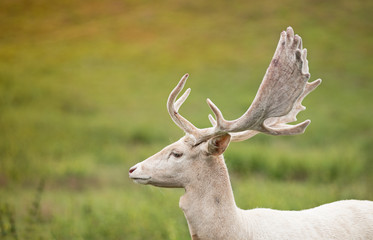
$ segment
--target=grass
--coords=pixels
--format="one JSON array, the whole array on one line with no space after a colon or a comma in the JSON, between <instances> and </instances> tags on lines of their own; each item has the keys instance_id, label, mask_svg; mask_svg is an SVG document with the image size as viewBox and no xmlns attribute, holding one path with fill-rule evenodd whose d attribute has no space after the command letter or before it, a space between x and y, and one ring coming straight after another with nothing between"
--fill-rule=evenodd
<instances>
[{"instance_id":1,"label":"grass","mask_svg":"<svg viewBox=\"0 0 373 240\"><path fill-rule=\"evenodd\" d=\"M70 1L51 2L46 0L16 1L5 0L0 2L0 127L0 239L190 239L186 222L177 202L184 190L154 188L134 184L126 177L129 167L153 154L182 135L181 131L169 120L165 105L169 92L184 73L189 72L191 76L187 84L194 90L180 111L199 127L208 127L206 97L211 98L221 109L227 118L235 118L244 112L253 98L274 51L280 32L290 25L303 37L304 45L308 50L311 79L322 78L323 84L303 101L308 109L299 116L300 121L309 118L313 121L304 135L293 137L274 137L261 135L245 142L232 144L225 155L237 203L242 208L266 207L282 209L302 209L341 199L373 199L372 120L372 42L370 9L372 4L367 1L353 1L341 0L333 3L289 0L284 1L232 2L217 1L202 3L186 1L165 1L161 3L142 1Z\"/></svg>"}]
</instances>

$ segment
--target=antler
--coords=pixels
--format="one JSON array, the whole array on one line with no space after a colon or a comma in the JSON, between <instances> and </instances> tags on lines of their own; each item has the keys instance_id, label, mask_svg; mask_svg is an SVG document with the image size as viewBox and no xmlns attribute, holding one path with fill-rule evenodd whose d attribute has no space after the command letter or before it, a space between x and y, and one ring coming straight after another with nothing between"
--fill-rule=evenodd
<instances>
[{"instance_id":1,"label":"antler","mask_svg":"<svg viewBox=\"0 0 373 240\"><path fill-rule=\"evenodd\" d=\"M216 120L209 114L209 118L213 125L213 127L202 129L197 128L178 113L178 109L190 93L189 88L178 101L174 103L175 99L183 87L188 76L188 73L182 78L177 86L171 93L168 102L168 109L171 116L175 123L186 132L196 137L197 143L208 139L214 136L229 133L232 135L232 141L242 141L251 137L260 132L273 135L291 135L303 133L310 122L310 119L296 125L290 125L286 124L296 120L296 115L305 108L301 103L304 98L321 83L321 78L309 84L310 73L308 67L307 50L302 48L302 40L298 35L294 35L293 29L289 26L287 30L282 32L278 45L273 58L269 66L255 98L248 110L238 119L230 121L225 120L221 112L215 104L209 99L206 101L214 113Z\"/></svg>"},{"instance_id":2,"label":"antler","mask_svg":"<svg viewBox=\"0 0 373 240\"><path fill-rule=\"evenodd\" d=\"M183 88L189 75L190 74L185 74L181 79L178 84L172 91L169 96L167 103L167 107L169 114L174 122L182 129L187 133L193 135L197 134L198 130L195 126L179 114L178 111L180 107L185 101L189 95L191 90L189 87L184 94L175 102L176 98Z\"/></svg>"}]
</instances>

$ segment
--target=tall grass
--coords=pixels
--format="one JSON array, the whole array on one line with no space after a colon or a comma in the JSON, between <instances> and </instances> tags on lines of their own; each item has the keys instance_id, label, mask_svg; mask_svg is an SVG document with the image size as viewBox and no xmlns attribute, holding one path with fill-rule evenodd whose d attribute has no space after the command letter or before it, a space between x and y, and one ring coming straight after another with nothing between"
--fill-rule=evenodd
<instances>
[{"instance_id":1,"label":"tall grass","mask_svg":"<svg viewBox=\"0 0 373 240\"><path fill-rule=\"evenodd\" d=\"M354 1L340 0L336 2L294 1L217 1L209 2L173 1L154 2L142 1L84 1L6 0L0 2L0 144L0 239L189 239L188 229L182 212L178 207L178 199L184 190L162 189L136 185L128 180L127 173L129 167L153 154L183 134L169 119L165 106L169 92L184 73L189 72L191 76L187 84L194 90L180 111L199 127L208 127L206 97L212 98L228 119L236 118L246 110L253 98L274 51L281 31L290 25L302 36L307 49L312 80L320 77L324 80L321 86L304 100L307 110L299 115L300 120L311 118L312 122L304 135L288 137L257 136L249 141L232 144L225 155L238 205L243 208L268 207L283 209L303 209L336 200L350 198L373 199L372 122L372 48L370 1Z\"/></svg>"}]
</instances>

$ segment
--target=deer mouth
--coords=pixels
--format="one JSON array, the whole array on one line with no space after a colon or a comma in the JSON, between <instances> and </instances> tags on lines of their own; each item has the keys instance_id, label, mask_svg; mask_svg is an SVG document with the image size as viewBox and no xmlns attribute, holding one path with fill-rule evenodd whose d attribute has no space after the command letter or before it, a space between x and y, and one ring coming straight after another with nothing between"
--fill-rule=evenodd
<instances>
[{"instance_id":1,"label":"deer mouth","mask_svg":"<svg viewBox=\"0 0 373 240\"><path fill-rule=\"evenodd\" d=\"M150 176L145 176L147 177L129 177L136 183L143 184L147 184L151 178Z\"/></svg>"}]
</instances>

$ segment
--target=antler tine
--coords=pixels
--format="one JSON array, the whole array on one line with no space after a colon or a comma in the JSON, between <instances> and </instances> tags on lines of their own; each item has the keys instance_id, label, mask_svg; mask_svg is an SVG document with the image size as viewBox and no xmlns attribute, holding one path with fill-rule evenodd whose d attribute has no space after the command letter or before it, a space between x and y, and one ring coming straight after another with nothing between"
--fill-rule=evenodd
<instances>
[{"instance_id":1,"label":"antler tine","mask_svg":"<svg viewBox=\"0 0 373 240\"><path fill-rule=\"evenodd\" d=\"M236 133L230 133L231 137L231 142L236 142L243 141L252 137L259 133L258 131L250 130L245 130L247 131ZM217 123L216 121L210 113L208 116L210 121L214 128L215 126L216 128Z\"/></svg>"},{"instance_id":2,"label":"antler tine","mask_svg":"<svg viewBox=\"0 0 373 240\"><path fill-rule=\"evenodd\" d=\"M246 131L238 133L230 133L231 137L231 141L234 142L238 142L246 140L252 137L253 137L259 133L260 133L260 132L253 130L246 130Z\"/></svg>"},{"instance_id":3,"label":"antler tine","mask_svg":"<svg viewBox=\"0 0 373 240\"><path fill-rule=\"evenodd\" d=\"M213 126L214 128L216 126L217 122L216 121L210 113L208 116L208 117L210 121L210 122Z\"/></svg>"},{"instance_id":4,"label":"antler tine","mask_svg":"<svg viewBox=\"0 0 373 240\"><path fill-rule=\"evenodd\" d=\"M217 124L216 123L214 127L219 128L221 122L225 122L226 121L223 116L222 113L216 105L208 98L207 101L207 103L212 111L213 111L214 115L215 115ZM212 117L211 115L209 116L210 120L210 122Z\"/></svg>"},{"instance_id":5,"label":"antler tine","mask_svg":"<svg viewBox=\"0 0 373 240\"><path fill-rule=\"evenodd\" d=\"M181 97L177 100L176 101L174 104L175 110L178 111L181 106L185 101L188 97L191 91L191 88L188 88Z\"/></svg>"},{"instance_id":6,"label":"antler tine","mask_svg":"<svg viewBox=\"0 0 373 240\"><path fill-rule=\"evenodd\" d=\"M226 131L232 135L232 141L241 141L253 136L259 132L275 135L290 135L303 133L310 122L309 119L296 125L286 125L290 122L296 121L296 115L306 108L300 104L305 96L318 86L322 81L319 79L311 83L307 82L310 77L307 58L307 50L303 48L302 40L299 35L295 35L292 28L288 26L287 30L282 32L274 55L270 65L259 88L258 92L251 106L240 118L230 121L225 120L221 112L218 108L209 98L207 102L215 115L216 121L209 115L210 120L213 124L215 135Z\"/></svg>"},{"instance_id":7,"label":"antler tine","mask_svg":"<svg viewBox=\"0 0 373 240\"><path fill-rule=\"evenodd\" d=\"M184 86L189 75L190 74L185 74L181 79L177 85L172 91L169 96L167 103L167 107L169 114L171 118L175 123L175 124L187 133L192 134L192 135L196 133L197 129L195 126L179 114L178 111L181 105L184 103L188 96L191 90L190 88L186 90L186 91L175 103L175 100L180 92L181 92Z\"/></svg>"}]
</instances>

